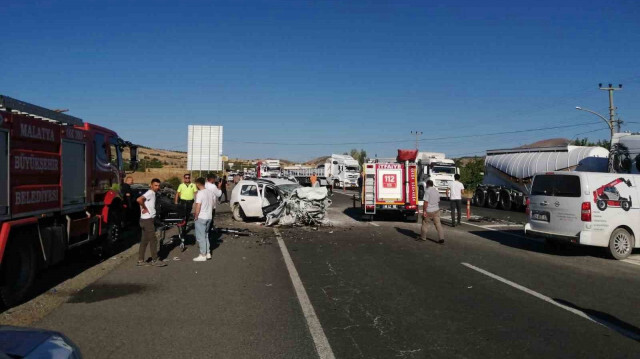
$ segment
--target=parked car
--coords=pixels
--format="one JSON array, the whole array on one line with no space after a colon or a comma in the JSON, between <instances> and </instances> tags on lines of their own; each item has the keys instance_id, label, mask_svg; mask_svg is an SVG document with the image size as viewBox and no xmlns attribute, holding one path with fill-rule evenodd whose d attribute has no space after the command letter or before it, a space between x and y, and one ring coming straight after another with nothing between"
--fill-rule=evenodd
<instances>
[{"instance_id":1,"label":"parked car","mask_svg":"<svg viewBox=\"0 0 640 359\"><path fill-rule=\"evenodd\" d=\"M270 178L266 179L241 180L234 188L231 194L230 201L233 217L236 221L241 221L248 218L263 218L278 207L282 201L288 197L295 189L301 187L298 183L293 182L283 179Z\"/></svg>"},{"instance_id":2,"label":"parked car","mask_svg":"<svg viewBox=\"0 0 640 359\"><path fill-rule=\"evenodd\" d=\"M82 355L78 347L67 337L61 333L42 329L7 326L0 326L0 358L23 358L28 359L32 358L69 359L82 359Z\"/></svg>"},{"instance_id":3,"label":"parked car","mask_svg":"<svg viewBox=\"0 0 640 359\"><path fill-rule=\"evenodd\" d=\"M629 256L634 248L640 247L640 241L635 241L635 234L640 232L640 192L638 188L640 176L616 173L578 172L549 172L534 176L527 210L529 219L525 227L526 235L544 238L551 242L561 241L590 246L607 247L610 255L616 259L623 259Z\"/></svg>"}]
</instances>

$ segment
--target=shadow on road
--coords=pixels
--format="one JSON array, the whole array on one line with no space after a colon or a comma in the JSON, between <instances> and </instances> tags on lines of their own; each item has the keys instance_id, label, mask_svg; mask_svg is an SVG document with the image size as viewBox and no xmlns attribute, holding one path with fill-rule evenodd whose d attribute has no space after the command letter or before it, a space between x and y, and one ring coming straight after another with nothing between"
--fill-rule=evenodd
<instances>
[{"instance_id":1,"label":"shadow on road","mask_svg":"<svg viewBox=\"0 0 640 359\"><path fill-rule=\"evenodd\" d=\"M520 236L524 235L521 229L517 230L485 231L480 230L468 232L480 237L494 241L506 246L533 252L553 255L570 257L581 256L589 256L606 258L606 254L604 248L563 244L552 245L544 242L535 241L508 235L504 233Z\"/></svg>"},{"instance_id":2,"label":"shadow on road","mask_svg":"<svg viewBox=\"0 0 640 359\"><path fill-rule=\"evenodd\" d=\"M553 298L554 301L565 306L584 312L587 316L596 322L604 326L636 341L640 341L640 328L637 327L627 322L621 320L616 317L606 313L592 309L582 308L568 301L561 299Z\"/></svg>"},{"instance_id":3,"label":"shadow on road","mask_svg":"<svg viewBox=\"0 0 640 359\"><path fill-rule=\"evenodd\" d=\"M73 296L68 302L71 303L84 303L88 304L126 296L133 294L145 292L150 288L146 286L138 284L117 284L101 283L103 284L91 285L85 288Z\"/></svg>"},{"instance_id":4,"label":"shadow on road","mask_svg":"<svg viewBox=\"0 0 640 359\"><path fill-rule=\"evenodd\" d=\"M390 211L388 212L380 212L375 215L374 220L384 222L405 222L405 220L401 213L397 211ZM359 222L370 222L367 220L363 220L362 217L363 212L361 208L347 207L349 208L344 209L343 213L353 219Z\"/></svg>"},{"instance_id":5,"label":"shadow on road","mask_svg":"<svg viewBox=\"0 0 640 359\"><path fill-rule=\"evenodd\" d=\"M397 227L395 227L395 228L397 232L413 239L415 239L419 237L419 233L415 231L408 229Z\"/></svg>"}]
</instances>

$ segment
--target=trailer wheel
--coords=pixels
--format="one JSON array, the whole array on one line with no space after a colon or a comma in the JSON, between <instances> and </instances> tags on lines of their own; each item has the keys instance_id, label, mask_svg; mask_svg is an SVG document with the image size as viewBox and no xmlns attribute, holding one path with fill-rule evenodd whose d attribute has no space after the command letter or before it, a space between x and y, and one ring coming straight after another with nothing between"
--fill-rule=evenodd
<instances>
[{"instance_id":1,"label":"trailer wheel","mask_svg":"<svg viewBox=\"0 0 640 359\"><path fill-rule=\"evenodd\" d=\"M629 211L629 210L631 206L630 202L627 200L623 200L625 201L621 201L621 208L625 211Z\"/></svg>"},{"instance_id":2,"label":"trailer wheel","mask_svg":"<svg viewBox=\"0 0 640 359\"><path fill-rule=\"evenodd\" d=\"M599 199L597 202L597 208L601 211L602 211L606 210L607 206L607 201L605 200Z\"/></svg>"},{"instance_id":3,"label":"trailer wheel","mask_svg":"<svg viewBox=\"0 0 640 359\"><path fill-rule=\"evenodd\" d=\"M509 211L512 207L512 203L511 198L508 192L506 191L501 191L500 196L499 202L500 206L503 210Z\"/></svg>"},{"instance_id":4,"label":"trailer wheel","mask_svg":"<svg viewBox=\"0 0 640 359\"><path fill-rule=\"evenodd\" d=\"M475 192L474 200L476 205L480 207L484 207L486 203L486 192L480 189L477 189Z\"/></svg>"},{"instance_id":5,"label":"trailer wheel","mask_svg":"<svg viewBox=\"0 0 640 359\"><path fill-rule=\"evenodd\" d=\"M35 250L33 243L28 238L18 235L9 239L3 258L2 269L2 283L0 286L0 297L5 306L10 307L20 303L28 295L35 278L37 268Z\"/></svg>"},{"instance_id":6,"label":"trailer wheel","mask_svg":"<svg viewBox=\"0 0 640 359\"><path fill-rule=\"evenodd\" d=\"M621 260L627 258L631 253L633 249L634 245L634 239L633 235L623 228L616 228L611 235L609 245L609 253L614 259Z\"/></svg>"},{"instance_id":7,"label":"trailer wheel","mask_svg":"<svg viewBox=\"0 0 640 359\"><path fill-rule=\"evenodd\" d=\"M499 199L498 193L497 192L493 190L489 190L487 193L487 197L486 202L488 207L492 209L496 209L498 205Z\"/></svg>"}]
</instances>

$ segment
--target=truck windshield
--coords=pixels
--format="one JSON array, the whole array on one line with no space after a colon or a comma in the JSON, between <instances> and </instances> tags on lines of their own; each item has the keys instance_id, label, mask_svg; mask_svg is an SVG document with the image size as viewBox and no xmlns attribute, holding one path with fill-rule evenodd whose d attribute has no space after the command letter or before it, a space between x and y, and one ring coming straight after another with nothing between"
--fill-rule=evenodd
<instances>
[{"instance_id":1,"label":"truck windshield","mask_svg":"<svg viewBox=\"0 0 640 359\"><path fill-rule=\"evenodd\" d=\"M434 166L432 170L433 173L440 173L451 174L455 174L455 167L438 166Z\"/></svg>"},{"instance_id":2,"label":"truck windshield","mask_svg":"<svg viewBox=\"0 0 640 359\"><path fill-rule=\"evenodd\" d=\"M352 166L347 166L346 169L346 171L351 172L356 172L358 171L358 167Z\"/></svg>"}]
</instances>

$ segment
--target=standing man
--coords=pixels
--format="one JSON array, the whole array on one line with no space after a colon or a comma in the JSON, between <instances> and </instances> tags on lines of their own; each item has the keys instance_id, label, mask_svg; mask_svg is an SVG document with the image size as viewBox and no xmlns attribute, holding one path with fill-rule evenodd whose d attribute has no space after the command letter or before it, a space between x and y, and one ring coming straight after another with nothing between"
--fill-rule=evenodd
<instances>
[{"instance_id":1,"label":"standing man","mask_svg":"<svg viewBox=\"0 0 640 359\"><path fill-rule=\"evenodd\" d=\"M183 178L183 183L180 184L177 190L177 193L174 200L176 204L180 203L184 206L185 212L186 220L189 221L192 211L194 200L195 194L198 190L196 186L190 181L190 174L186 173Z\"/></svg>"},{"instance_id":2,"label":"standing man","mask_svg":"<svg viewBox=\"0 0 640 359\"><path fill-rule=\"evenodd\" d=\"M310 178L311 187L315 187L315 185L317 181L317 177L315 171Z\"/></svg>"},{"instance_id":3,"label":"standing man","mask_svg":"<svg viewBox=\"0 0 640 359\"><path fill-rule=\"evenodd\" d=\"M211 224L212 216L213 192L205 189L205 179L201 177L196 179L196 185L198 190L196 195L194 217L196 239L198 243L200 253L198 257L193 258L193 261L199 262L203 262L211 258L209 238L209 229Z\"/></svg>"},{"instance_id":4,"label":"standing man","mask_svg":"<svg viewBox=\"0 0 640 359\"><path fill-rule=\"evenodd\" d=\"M221 182L221 186L220 188L224 197L224 201L219 202L221 203L228 202L227 189L227 180L228 174L225 172L222 177Z\"/></svg>"},{"instance_id":5,"label":"standing man","mask_svg":"<svg viewBox=\"0 0 640 359\"><path fill-rule=\"evenodd\" d=\"M215 226L215 215L217 204L222 194L221 188L221 184L218 178L212 174L208 174L207 177L207 182L204 187L209 191L211 191L213 199L212 200L212 206L211 213L212 211L211 219L211 223L209 227L210 232Z\"/></svg>"},{"instance_id":6,"label":"standing man","mask_svg":"<svg viewBox=\"0 0 640 359\"><path fill-rule=\"evenodd\" d=\"M464 189L464 185L460 182L459 183L460 175L455 173L454 178L455 180L452 182L447 190L450 201L450 207L451 213L452 225L454 228L456 224L455 217L455 211L457 208L457 222L460 226L461 216L461 206L462 194Z\"/></svg>"},{"instance_id":7,"label":"standing man","mask_svg":"<svg viewBox=\"0 0 640 359\"><path fill-rule=\"evenodd\" d=\"M137 265L139 266L143 266L147 265L145 258L145 253L147 245L149 245L152 260L151 265L158 267L163 267L168 264L158 260L157 240L155 234L155 228L154 221L156 213L155 203L156 201L156 193L160 187L160 179L154 178L151 182L149 190L141 196L137 198L137 202L140 206L141 211L140 224L142 233Z\"/></svg>"},{"instance_id":8,"label":"standing man","mask_svg":"<svg viewBox=\"0 0 640 359\"><path fill-rule=\"evenodd\" d=\"M430 219L434 222L439 238L438 243L443 244L444 242L444 235L441 224L440 217L440 210L439 206L440 196L438 190L434 188L433 180L427 180L427 189L424 196L423 212L421 229L420 240L427 241L428 221Z\"/></svg>"},{"instance_id":9,"label":"standing man","mask_svg":"<svg viewBox=\"0 0 640 359\"><path fill-rule=\"evenodd\" d=\"M134 197L134 193L131 187L133 183L133 176L127 176L121 188L121 194L123 197L125 207L124 214L124 225L127 226L131 225L134 223L138 222L139 212L138 206Z\"/></svg>"}]
</instances>

